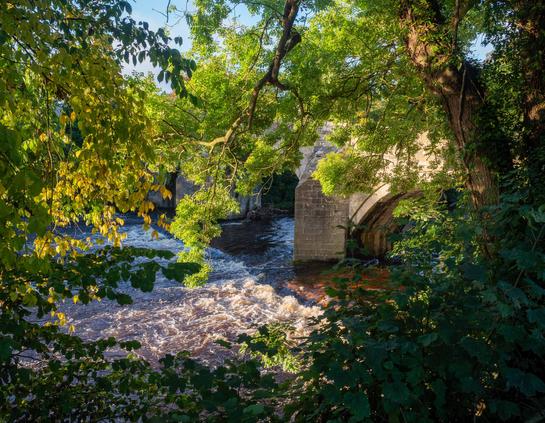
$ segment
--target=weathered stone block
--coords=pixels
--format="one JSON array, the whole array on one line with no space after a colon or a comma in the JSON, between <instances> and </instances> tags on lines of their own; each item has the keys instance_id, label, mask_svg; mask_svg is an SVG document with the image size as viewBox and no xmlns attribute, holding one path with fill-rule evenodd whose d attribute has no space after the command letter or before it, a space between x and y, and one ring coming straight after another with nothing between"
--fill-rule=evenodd
<instances>
[{"instance_id":1,"label":"weathered stone block","mask_svg":"<svg viewBox=\"0 0 545 423\"><path fill-rule=\"evenodd\" d=\"M294 259L298 261L324 261L342 258L345 241L345 232L336 225L345 224L348 208L348 202L343 199L326 197L322 192L319 182L309 178L297 185L295 196L295 226Z\"/></svg>"}]
</instances>

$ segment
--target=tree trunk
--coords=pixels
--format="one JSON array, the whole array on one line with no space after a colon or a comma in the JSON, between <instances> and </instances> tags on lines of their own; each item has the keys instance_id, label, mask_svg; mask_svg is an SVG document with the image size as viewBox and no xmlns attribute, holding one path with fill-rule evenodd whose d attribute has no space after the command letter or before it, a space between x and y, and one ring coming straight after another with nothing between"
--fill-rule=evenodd
<instances>
[{"instance_id":1,"label":"tree trunk","mask_svg":"<svg viewBox=\"0 0 545 423\"><path fill-rule=\"evenodd\" d=\"M542 185L545 172L545 57L545 3L533 0L520 1L515 0L513 5L516 15L516 25L519 32L518 37L515 41L515 47L520 53L520 65L524 83L523 87L524 115L524 149L520 154L527 164L531 191L545 196L545 191Z\"/></svg>"},{"instance_id":2,"label":"tree trunk","mask_svg":"<svg viewBox=\"0 0 545 423\"><path fill-rule=\"evenodd\" d=\"M427 14L432 13L431 19L435 21L430 22L430 16L416 18L411 1L402 1L401 22L406 31L406 48L412 62L422 76L428 89L439 97L448 118L449 124L453 132L455 142L466 172L466 186L470 193L474 207L479 209L484 206L496 204L499 199L499 192L497 174L492 168L499 152L495 146L481 145L478 141L477 117L485 104L476 75L476 70L469 63L463 63L460 70L452 64L452 51L433 41L441 34L442 19L438 9L428 9Z\"/></svg>"}]
</instances>

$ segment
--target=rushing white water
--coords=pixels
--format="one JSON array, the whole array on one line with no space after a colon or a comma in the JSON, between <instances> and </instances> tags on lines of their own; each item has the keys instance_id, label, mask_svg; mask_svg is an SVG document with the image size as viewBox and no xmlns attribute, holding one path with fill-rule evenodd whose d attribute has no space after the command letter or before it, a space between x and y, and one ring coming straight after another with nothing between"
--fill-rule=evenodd
<instances>
[{"instance_id":1,"label":"rushing white water","mask_svg":"<svg viewBox=\"0 0 545 423\"><path fill-rule=\"evenodd\" d=\"M189 289L166 278L159 271L153 292L144 293L124 283L121 289L132 296L134 304L122 306L106 299L86 305L66 303L63 309L70 323L75 326L76 334L90 340L112 336L120 340L137 340L143 345L138 354L153 362L165 354L187 350L200 360L213 364L221 362L227 352L213 341L220 338L232 341L240 334L254 331L260 325L272 322L289 322L296 328L296 335L304 335L308 330L308 318L319 315L320 311L318 307L300 303L294 296L277 294L274 287L267 283L267 271L277 272L289 262L293 225L290 219L280 219L272 229L275 242L266 245L260 257L267 257L262 260L256 260L255 267L213 248L208 253L214 270L209 281L204 287ZM156 240L138 224L128 224L124 229L128 235L123 245L168 250L176 252L183 248L183 244L162 232Z\"/></svg>"}]
</instances>

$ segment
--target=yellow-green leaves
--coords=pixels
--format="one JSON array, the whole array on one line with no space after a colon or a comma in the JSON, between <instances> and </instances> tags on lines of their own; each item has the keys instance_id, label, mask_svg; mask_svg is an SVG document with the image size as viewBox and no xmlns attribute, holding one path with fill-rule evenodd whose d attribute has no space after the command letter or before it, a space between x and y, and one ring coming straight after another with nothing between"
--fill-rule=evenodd
<instances>
[{"instance_id":1,"label":"yellow-green leaves","mask_svg":"<svg viewBox=\"0 0 545 423\"><path fill-rule=\"evenodd\" d=\"M367 154L363 152L359 153L357 151L350 150L341 152L332 152L327 154L324 159L320 160L316 169L312 176L316 179L320 181L323 192L327 195L348 195L355 192L372 192L379 182L384 183L386 174L385 170L386 164L382 156Z\"/></svg>"},{"instance_id":2,"label":"yellow-green leaves","mask_svg":"<svg viewBox=\"0 0 545 423\"><path fill-rule=\"evenodd\" d=\"M171 232L178 238L183 240L185 245L189 250L182 251L179 258L181 262L196 262L202 265L200 271L186 279L185 283L193 286L204 283L211 267L205 263L205 251L212 239L218 236L222 232L217 220L226 218L231 214L237 212L239 206L228 187L217 184L203 188L191 195L186 195L178 204L175 218L171 225Z\"/></svg>"}]
</instances>

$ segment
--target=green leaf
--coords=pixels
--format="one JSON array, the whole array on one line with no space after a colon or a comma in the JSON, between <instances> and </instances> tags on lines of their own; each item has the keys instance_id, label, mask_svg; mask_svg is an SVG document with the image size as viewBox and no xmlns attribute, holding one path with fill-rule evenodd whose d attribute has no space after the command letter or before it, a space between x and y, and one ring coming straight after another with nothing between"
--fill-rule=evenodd
<instances>
[{"instance_id":1,"label":"green leaf","mask_svg":"<svg viewBox=\"0 0 545 423\"><path fill-rule=\"evenodd\" d=\"M229 342L225 340L221 339L216 339L218 340L213 341L217 344L230 349L232 346L233 345Z\"/></svg>"},{"instance_id":2,"label":"green leaf","mask_svg":"<svg viewBox=\"0 0 545 423\"><path fill-rule=\"evenodd\" d=\"M175 280L179 282L183 282L186 277L194 274L198 273L201 268L200 264L188 262L182 263L170 263L166 268L162 268L162 274L169 279Z\"/></svg>"},{"instance_id":3,"label":"green leaf","mask_svg":"<svg viewBox=\"0 0 545 423\"><path fill-rule=\"evenodd\" d=\"M249 406L248 406L243 409L243 414L248 414L252 416L257 416L262 415L265 411L265 407L261 404L253 404Z\"/></svg>"},{"instance_id":4,"label":"green leaf","mask_svg":"<svg viewBox=\"0 0 545 423\"><path fill-rule=\"evenodd\" d=\"M362 392L348 392L343 395L343 401L346 407L357 421L360 421L369 417L370 415L370 405L367 396Z\"/></svg>"},{"instance_id":5,"label":"green leaf","mask_svg":"<svg viewBox=\"0 0 545 423\"><path fill-rule=\"evenodd\" d=\"M545 392L545 384L539 377L534 374L525 372L519 369L515 368L505 368L503 371L504 376L506 379L509 387L513 387L517 389L530 398L539 392Z\"/></svg>"},{"instance_id":6,"label":"green leaf","mask_svg":"<svg viewBox=\"0 0 545 423\"><path fill-rule=\"evenodd\" d=\"M130 350L128 351L135 350L141 348L141 343L135 340L130 340L132 341L125 341L120 343L120 346L125 349Z\"/></svg>"},{"instance_id":7,"label":"green leaf","mask_svg":"<svg viewBox=\"0 0 545 423\"><path fill-rule=\"evenodd\" d=\"M485 282L487 278L486 268L482 266L470 263L465 263L462 267L463 272L466 279L480 282Z\"/></svg>"},{"instance_id":8,"label":"green leaf","mask_svg":"<svg viewBox=\"0 0 545 423\"><path fill-rule=\"evenodd\" d=\"M467 336L462 339L460 343L463 348L467 351L469 355L478 359L482 363L488 363L492 358L491 350L489 345L482 340L473 338L469 336Z\"/></svg>"},{"instance_id":9,"label":"green leaf","mask_svg":"<svg viewBox=\"0 0 545 423\"><path fill-rule=\"evenodd\" d=\"M5 337L1 337L0 340L0 360L3 361L7 361L10 359L12 350L12 342L9 338Z\"/></svg>"},{"instance_id":10,"label":"green leaf","mask_svg":"<svg viewBox=\"0 0 545 423\"><path fill-rule=\"evenodd\" d=\"M405 404L409 398L410 391L405 384L399 381L391 383L385 383L383 391L386 400L399 404Z\"/></svg>"},{"instance_id":11,"label":"green leaf","mask_svg":"<svg viewBox=\"0 0 545 423\"><path fill-rule=\"evenodd\" d=\"M422 344L425 347L427 347L432 344L432 343L438 339L438 334L434 332L428 334L422 335L418 338L418 342Z\"/></svg>"},{"instance_id":12,"label":"green leaf","mask_svg":"<svg viewBox=\"0 0 545 423\"><path fill-rule=\"evenodd\" d=\"M540 308L538 309L531 309L527 311L527 315L529 323L537 323L540 327L545 327L545 308Z\"/></svg>"},{"instance_id":13,"label":"green leaf","mask_svg":"<svg viewBox=\"0 0 545 423\"><path fill-rule=\"evenodd\" d=\"M116 294L116 301L121 305L128 305L133 303L133 301L130 295L119 293L120 294Z\"/></svg>"}]
</instances>

